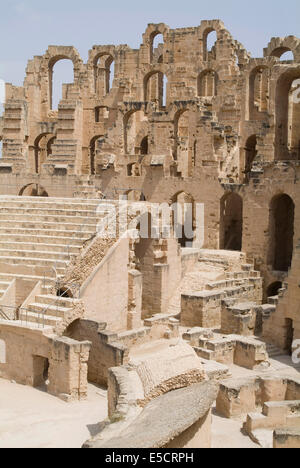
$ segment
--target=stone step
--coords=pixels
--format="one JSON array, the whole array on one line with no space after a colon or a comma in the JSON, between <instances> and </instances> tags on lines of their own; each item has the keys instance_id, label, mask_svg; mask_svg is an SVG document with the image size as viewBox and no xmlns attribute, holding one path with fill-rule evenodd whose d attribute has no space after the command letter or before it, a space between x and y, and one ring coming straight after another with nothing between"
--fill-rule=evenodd
<instances>
[{"instance_id":1,"label":"stone step","mask_svg":"<svg viewBox=\"0 0 300 468\"><path fill-rule=\"evenodd\" d=\"M57 229L58 226L66 232L69 231L77 232L80 234L83 232L96 232L97 224L68 223L65 223L61 221L57 222L51 221L53 222L41 221L34 221L31 219L27 222L21 219L19 220L1 220L1 229L6 228L12 229L12 227L20 229L32 229L36 230L39 229L48 231Z\"/></svg>"},{"instance_id":2,"label":"stone step","mask_svg":"<svg viewBox=\"0 0 300 468\"><path fill-rule=\"evenodd\" d=\"M34 312L27 311L26 313L25 311L20 313L20 318L19 316L20 321L27 323L32 323L39 324L42 326L44 325L51 326L55 327L57 323L58 322L62 320L62 318L58 317L54 317L50 315L39 315Z\"/></svg>"},{"instance_id":3,"label":"stone step","mask_svg":"<svg viewBox=\"0 0 300 468\"><path fill-rule=\"evenodd\" d=\"M86 210L82 209L72 210L57 208L52 206L52 208L41 208L43 207L31 208L32 207L22 208L18 207L14 209L9 207L4 207L0 206L0 215L7 214L14 214L18 215L21 214L25 215L42 216L66 216L70 217L79 216L85 218L89 218L89 217L93 218L98 215L97 211L97 207L93 210Z\"/></svg>"},{"instance_id":4,"label":"stone step","mask_svg":"<svg viewBox=\"0 0 300 468\"><path fill-rule=\"evenodd\" d=\"M23 197L19 199L15 200L10 200L4 199L0 196L0 201L1 207L6 208L13 209L11 210L18 209L54 209L71 210L75 211L79 210L96 212L95 211L100 203L101 205L101 201L99 199L97 202L82 200L82 202L64 202L63 200L60 202L55 202L55 199L49 199L49 197L47 201L39 202L35 196L32 200L24 201Z\"/></svg>"},{"instance_id":5,"label":"stone step","mask_svg":"<svg viewBox=\"0 0 300 468\"><path fill-rule=\"evenodd\" d=\"M47 315L51 317L57 317L61 319L64 318L65 314L69 312L70 308L61 307L60 305L58 306L54 303L53 305L47 304L42 304L35 302L36 303L31 303L28 307L29 311L38 315Z\"/></svg>"},{"instance_id":6,"label":"stone step","mask_svg":"<svg viewBox=\"0 0 300 468\"><path fill-rule=\"evenodd\" d=\"M58 260L52 259L34 258L24 257L16 257L10 256L6 257L0 255L0 263L6 263L16 265L25 265L32 268L36 266L47 267L52 267L56 266L56 269L59 274L64 274L65 269L68 263L67 261Z\"/></svg>"},{"instance_id":7,"label":"stone step","mask_svg":"<svg viewBox=\"0 0 300 468\"><path fill-rule=\"evenodd\" d=\"M86 236L85 238L71 237L53 236L43 235L15 234L11 233L3 234L0 231L0 244L20 243L31 244L54 245L58 247L64 247L71 245L80 249L84 241L91 237L91 235Z\"/></svg>"},{"instance_id":8,"label":"stone step","mask_svg":"<svg viewBox=\"0 0 300 468\"><path fill-rule=\"evenodd\" d=\"M32 229L9 227L5 227L1 226L0 229L0 238L6 239L6 238L10 239L14 236L18 237L21 239L27 237L31 239L33 236L35 239L57 239L59 243L63 243L65 237L69 240L74 240L74 242L82 242L90 237L94 231L88 231L80 230L77 225L78 229L73 231L69 229L70 230L46 229Z\"/></svg>"},{"instance_id":9,"label":"stone step","mask_svg":"<svg viewBox=\"0 0 300 468\"><path fill-rule=\"evenodd\" d=\"M0 273L0 278L1 282L8 282L9 285L14 279L23 279L30 280L38 282L39 281L45 282L47 285L51 285L55 284L56 280L57 279L45 276L32 276L24 274L14 274Z\"/></svg>"},{"instance_id":10,"label":"stone step","mask_svg":"<svg viewBox=\"0 0 300 468\"><path fill-rule=\"evenodd\" d=\"M96 227L103 217L102 215L93 217L77 216L58 215L36 214L32 215L28 213L22 214L21 213L9 213L0 213L0 220L1 224L8 222L21 222L25 223L26 222L31 225L35 223L41 223L72 224L86 226L91 226Z\"/></svg>"},{"instance_id":11,"label":"stone step","mask_svg":"<svg viewBox=\"0 0 300 468\"><path fill-rule=\"evenodd\" d=\"M10 202L18 202L22 203L29 202L43 204L61 204L59 203L66 204L79 204L84 204L86 200L81 200L80 198L76 199L74 198L52 197L44 197L16 196L2 195L4 196L0 196L0 203L7 201ZM99 199L94 199L96 200L89 201L89 203L94 204L99 204Z\"/></svg>"},{"instance_id":12,"label":"stone step","mask_svg":"<svg viewBox=\"0 0 300 468\"><path fill-rule=\"evenodd\" d=\"M72 298L57 296L49 294L45 295L46 294L42 294L35 297L35 302L39 304L49 305L53 305L53 303L60 305L58 306L60 307L68 309L72 308L74 305L76 300Z\"/></svg>"},{"instance_id":13,"label":"stone step","mask_svg":"<svg viewBox=\"0 0 300 468\"><path fill-rule=\"evenodd\" d=\"M78 254L81 250L81 245L55 244L36 243L32 242L28 243L22 242L2 242L0 238L0 250L12 250L32 252L38 251L42 252L59 253L63 253L67 255L72 254Z\"/></svg>"},{"instance_id":14,"label":"stone step","mask_svg":"<svg viewBox=\"0 0 300 468\"><path fill-rule=\"evenodd\" d=\"M277 347L276 346L271 344L267 344L266 347L267 352L270 358L275 357L282 356L284 354L282 350L281 350Z\"/></svg>"},{"instance_id":15,"label":"stone step","mask_svg":"<svg viewBox=\"0 0 300 468\"><path fill-rule=\"evenodd\" d=\"M20 249L16 250L4 249L0 248L0 257L18 257L29 258L27 257L34 258L52 260L63 260L67 263L73 255L73 254L64 253L60 252L49 251L31 250L24 250ZM17 244L16 247L17 249Z\"/></svg>"}]
</instances>

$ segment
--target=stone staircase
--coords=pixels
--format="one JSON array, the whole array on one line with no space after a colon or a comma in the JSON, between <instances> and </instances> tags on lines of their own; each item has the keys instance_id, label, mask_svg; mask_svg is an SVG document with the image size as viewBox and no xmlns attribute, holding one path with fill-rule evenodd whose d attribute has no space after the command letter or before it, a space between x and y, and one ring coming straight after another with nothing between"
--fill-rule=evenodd
<instances>
[{"instance_id":1,"label":"stone staircase","mask_svg":"<svg viewBox=\"0 0 300 468\"><path fill-rule=\"evenodd\" d=\"M206 297L210 295L213 296L222 292L222 299L236 299L240 301L261 300L261 296L262 280L259 272L255 271L253 265L247 263L245 254L240 252L216 250L200 250L198 262L194 268L184 276L176 294L171 299L168 310L168 314L175 315L180 313L181 303L181 294L187 295L201 292L205 292Z\"/></svg>"},{"instance_id":2,"label":"stone staircase","mask_svg":"<svg viewBox=\"0 0 300 468\"><path fill-rule=\"evenodd\" d=\"M20 319L34 324L40 321L42 316L45 325L54 325L74 308L75 300L65 297L61 298L51 294L53 287L63 277L70 262L76 258L95 236L98 225L106 215L97 212L99 200L68 199L27 197L13 197L5 196L0 198L0 297L1 299L14 279L27 279L42 283L42 294L37 296L34 301L25 310L20 312Z\"/></svg>"},{"instance_id":3,"label":"stone staircase","mask_svg":"<svg viewBox=\"0 0 300 468\"><path fill-rule=\"evenodd\" d=\"M35 302L29 303L27 310L21 310L19 318L22 322L24 321L27 323L40 324L44 326L49 326L56 327L58 323L63 321L72 311L79 301L75 299L66 297L60 297L49 294L42 294L35 297Z\"/></svg>"}]
</instances>

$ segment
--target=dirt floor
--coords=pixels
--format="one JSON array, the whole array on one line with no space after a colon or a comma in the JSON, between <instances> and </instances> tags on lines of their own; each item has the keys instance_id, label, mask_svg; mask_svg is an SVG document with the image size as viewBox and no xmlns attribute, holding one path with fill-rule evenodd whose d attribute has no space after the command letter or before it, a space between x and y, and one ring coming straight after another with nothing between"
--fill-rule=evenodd
<instances>
[{"instance_id":1,"label":"dirt floor","mask_svg":"<svg viewBox=\"0 0 300 468\"><path fill-rule=\"evenodd\" d=\"M99 422L107 418L107 395L106 391L96 386L89 384L88 395L88 400L80 402L66 403L42 391L29 387L16 384L0 379L0 448L80 448L85 441L98 432Z\"/></svg>"}]
</instances>

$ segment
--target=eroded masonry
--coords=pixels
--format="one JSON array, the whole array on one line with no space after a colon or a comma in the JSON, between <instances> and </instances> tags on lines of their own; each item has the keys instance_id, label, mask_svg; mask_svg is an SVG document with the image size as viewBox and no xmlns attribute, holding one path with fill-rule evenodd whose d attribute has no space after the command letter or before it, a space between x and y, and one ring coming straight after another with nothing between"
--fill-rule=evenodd
<instances>
[{"instance_id":1,"label":"eroded masonry","mask_svg":"<svg viewBox=\"0 0 300 468\"><path fill-rule=\"evenodd\" d=\"M245 435L264 447L300 447L300 378L299 374L300 320L300 39L293 36L272 39L263 52L263 58L253 58L219 20L202 21L200 27L171 30L166 24L149 24L138 50L125 45L94 45L85 64L74 47L50 46L44 55L29 60L23 88L7 84L5 110L0 122L3 153L0 162L0 377L36 387L44 386L48 392L67 401L87 398L88 381L108 387L108 410L110 421L102 425L101 433L85 443L85 447L211 447L211 413L238 420ZM204 239L158 235L150 230L148 238L139 235L143 216L151 217L151 207L160 202L170 206L170 219L174 221L171 206L192 205L192 226L196 225L196 204L204 204ZM54 109L53 74L57 61L68 59L73 63L74 83L64 84L58 109ZM118 229L111 237L112 213L117 220L126 218L131 235ZM210 47L210 34L216 34L216 43ZM285 61L287 51L294 56Z\"/></svg>"}]
</instances>

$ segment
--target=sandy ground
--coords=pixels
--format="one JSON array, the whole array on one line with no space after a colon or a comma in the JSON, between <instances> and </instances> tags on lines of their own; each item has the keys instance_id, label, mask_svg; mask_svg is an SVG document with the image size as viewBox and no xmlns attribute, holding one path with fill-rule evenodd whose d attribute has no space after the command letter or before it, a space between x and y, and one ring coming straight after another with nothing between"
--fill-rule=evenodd
<instances>
[{"instance_id":1,"label":"sandy ground","mask_svg":"<svg viewBox=\"0 0 300 468\"><path fill-rule=\"evenodd\" d=\"M107 391L93 385L89 384L88 397L86 401L70 403L65 403L57 398L39 390L29 387L16 384L0 379L0 448L80 448L85 441L98 432L99 422L107 418Z\"/></svg>"},{"instance_id":2,"label":"sandy ground","mask_svg":"<svg viewBox=\"0 0 300 468\"><path fill-rule=\"evenodd\" d=\"M243 422L242 420L238 420L228 419L216 414L215 410L214 408L212 419L212 448L221 448L225 449L238 448L262 448L256 444L247 436L242 434L241 429Z\"/></svg>"}]
</instances>

